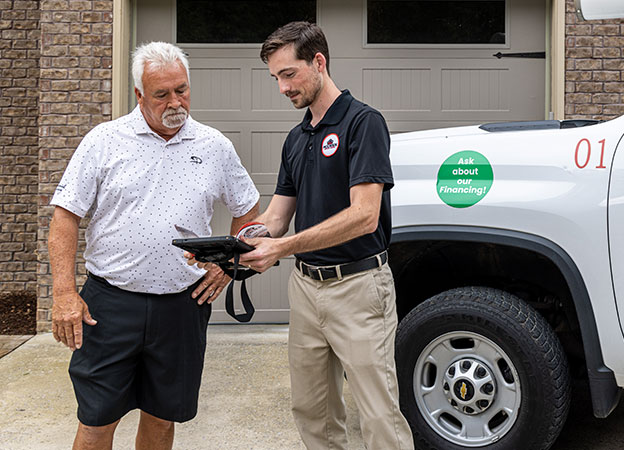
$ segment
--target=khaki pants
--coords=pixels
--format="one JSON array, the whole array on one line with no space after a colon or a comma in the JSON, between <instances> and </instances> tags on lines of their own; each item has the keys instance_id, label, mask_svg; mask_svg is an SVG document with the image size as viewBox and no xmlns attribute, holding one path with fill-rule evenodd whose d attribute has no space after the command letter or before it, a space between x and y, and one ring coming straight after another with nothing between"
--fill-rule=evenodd
<instances>
[{"instance_id":1,"label":"khaki pants","mask_svg":"<svg viewBox=\"0 0 624 450\"><path fill-rule=\"evenodd\" d=\"M394 357L394 346L397 323L393 277L386 263L382 267L347 276L341 280L317 281L303 275L295 268L289 281L290 317L289 340L289 356L292 396L292 409L295 421L303 441L308 449L347 449L346 412L342 392L345 371L359 413L364 442L369 450L413 449L412 435L407 422L399 410L397 378Z\"/></svg>"}]
</instances>

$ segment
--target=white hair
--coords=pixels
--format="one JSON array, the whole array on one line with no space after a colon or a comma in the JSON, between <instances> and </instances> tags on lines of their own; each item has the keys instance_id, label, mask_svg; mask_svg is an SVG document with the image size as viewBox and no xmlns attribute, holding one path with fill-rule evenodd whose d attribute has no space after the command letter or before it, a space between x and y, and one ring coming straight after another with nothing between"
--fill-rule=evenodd
<instances>
[{"instance_id":1,"label":"white hair","mask_svg":"<svg viewBox=\"0 0 624 450\"><path fill-rule=\"evenodd\" d=\"M190 86L190 76L188 59L183 51L178 47L172 44L164 42L151 42L149 43L140 45L133 54L132 73L135 87L143 94L143 87L142 78L146 64L154 67L160 69L173 64L180 63L184 66Z\"/></svg>"}]
</instances>

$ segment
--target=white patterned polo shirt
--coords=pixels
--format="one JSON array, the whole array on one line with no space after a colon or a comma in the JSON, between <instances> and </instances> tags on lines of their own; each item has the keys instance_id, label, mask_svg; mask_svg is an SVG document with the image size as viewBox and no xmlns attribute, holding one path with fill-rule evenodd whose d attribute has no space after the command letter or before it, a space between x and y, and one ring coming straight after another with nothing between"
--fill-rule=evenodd
<instances>
[{"instance_id":1,"label":"white patterned polo shirt","mask_svg":"<svg viewBox=\"0 0 624 450\"><path fill-rule=\"evenodd\" d=\"M83 218L88 212L92 217L86 232L86 248L84 255L87 270L95 275L103 277L113 285L129 291L157 294L180 292L199 279L205 272L186 263L182 250L171 245L172 239L179 237L173 225L178 224L204 237L212 234L210 225L215 202L221 201L235 218L248 213L259 199L259 194L230 141L218 131L189 118L177 134L168 142L151 130L137 106L130 114L97 126L86 135L76 150L50 202Z\"/></svg>"}]
</instances>

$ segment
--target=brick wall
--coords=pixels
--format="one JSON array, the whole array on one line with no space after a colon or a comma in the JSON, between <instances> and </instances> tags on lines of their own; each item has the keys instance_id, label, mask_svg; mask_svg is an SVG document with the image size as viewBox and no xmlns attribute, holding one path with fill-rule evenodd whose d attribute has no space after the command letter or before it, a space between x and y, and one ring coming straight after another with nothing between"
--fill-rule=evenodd
<instances>
[{"instance_id":1,"label":"brick wall","mask_svg":"<svg viewBox=\"0 0 624 450\"><path fill-rule=\"evenodd\" d=\"M36 251L38 168L38 117L39 37L39 1L16 1L0 1L0 213L0 292L8 302L12 298L10 294L21 295L25 293L33 294L36 289Z\"/></svg>"},{"instance_id":2,"label":"brick wall","mask_svg":"<svg viewBox=\"0 0 624 450\"><path fill-rule=\"evenodd\" d=\"M579 21L574 12L574 0L566 0L566 54L565 117L571 118L611 119L624 114L624 20L596 21Z\"/></svg>"},{"instance_id":3,"label":"brick wall","mask_svg":"<svg viewBox=\"0 0 624 450\"><path fill-rule=\"evenodd\" d=\"M53 208L48 205L55 188L73 152L85 134L97 124L111 119L112 8L113 0L103 1L41 0L41 53L39 143L38 251L39 262L38 277L38 298L37 327L39 332L50 330L52 296L51 279L47 249L47 240L50 220ZM77 272L84 275L84 266L80 264ZM81 232L80 255L83 247L83 236Z\"/></svg>"}]
</instances>

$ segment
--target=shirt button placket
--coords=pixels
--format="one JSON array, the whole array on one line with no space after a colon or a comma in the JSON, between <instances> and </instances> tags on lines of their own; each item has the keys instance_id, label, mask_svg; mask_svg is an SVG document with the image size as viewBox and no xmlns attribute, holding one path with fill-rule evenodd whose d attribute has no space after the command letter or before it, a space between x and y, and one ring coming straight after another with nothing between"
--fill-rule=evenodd
<instances>
[{"instance_id":1,"label":"shirt button placket","mask_svg":"<svg viewBox=\"0 0 624 450\"><path fill-rule=\"evenodd\" d=\"M311 132L310 135L310 137L308 141L308 161L312 162L314 160L313 155L314 137L313 139L314 133L315 132Z\"/></svg>"}]
</instances>

